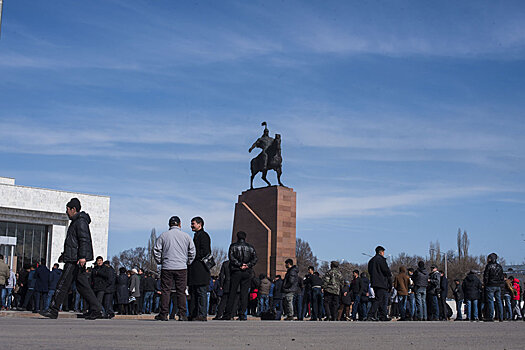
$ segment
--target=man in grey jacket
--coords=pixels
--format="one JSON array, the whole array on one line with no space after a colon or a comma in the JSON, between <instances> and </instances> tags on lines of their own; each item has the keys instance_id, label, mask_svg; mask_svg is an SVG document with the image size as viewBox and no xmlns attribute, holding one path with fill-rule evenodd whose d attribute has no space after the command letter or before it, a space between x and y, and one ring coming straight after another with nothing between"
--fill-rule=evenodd
<instances>
[{"instance_id":1,"label":"man in grey jacket","mask_svg":"<svg viewBox=\"0 0 525 350\"><path fill-rule=\"evenodd\" d=\"M154 319L168 322L168 318L170 299L170 294L174 283L177 296L177 303L179 311L179 321L186 321L186 296L185 292L187 283L187 269L194 259L196 251L192 238L186 233L181 230L180 217L174 216L169 219L169 230L161 234L157 240L153 250L154 257L156 262L161 265L161 308L159 313Z\"/></svg>"}]
</instances>

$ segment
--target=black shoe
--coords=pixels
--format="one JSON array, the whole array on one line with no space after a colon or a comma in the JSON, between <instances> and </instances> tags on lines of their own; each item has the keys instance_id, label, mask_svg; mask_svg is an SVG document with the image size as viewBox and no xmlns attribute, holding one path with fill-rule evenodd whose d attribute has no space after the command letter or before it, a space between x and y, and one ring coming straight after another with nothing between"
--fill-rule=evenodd
<instances>
[{"instance_id":1,"label":"black shoe","mask_svg":"<svg viewBox=\"0 0 525 350\"><path fill-rule=\"evenodd\" d=\"M159 314L157 315L156 315L154 319L160 321L168 321L168 317L164 315Z\"/></svg>"},{"instance_id":2,"label":"black shoe","mask_svg":"<svg viewBox=\"0 0 525 350\"><path fill-rule=\"evenodd\" d=\"M77 318L85 318L91 315L92 312L90 311L86 311L88 312L85 312L81 314L77 315Z\"/></svg>"},{"instance_id":3,"label":"black shoe","mask_svg":"<svg viewBox=\"0 0 525 350\"><path fill-rule=\"evenodd\" d=\"M48 311L44 311L40 312L40 315L45 317L48 318L53 319L57 319L58 317L58 312L50 310L46 310Z\"/></svg>"},{"instance_id":4,"label":"black shoe","mask_svg":"<svg viewBox=\"0 0 525 350\"><path fill-rule=\"evenodd\" d=\"M292 316L288 316L283 320L286 321L293 321L294 319L294 317Z\"/></svg>"},{"instance_id":5,"label":"black shoe","mask_svg":"<svg viewBox=\"0 0 525 350\"><path fill-rule=\"evenodd\" d=\"M103 318L103 314L99 311L97 312L93 312L89 315L84 318L87 320L92 320L101 319Z\"/></svg>"},{"instance_id":6,"label":"black shoe","mask_svg":"<svg viewBox=\"0 0 525 350\"><path fill-rule=\"evenodd\" d=\"M221 317L220 320L224 320L228 321L232 319L230 316L225 315Z\"/></svg>"},{"instance_id":7,"label":"black shoe","mask_svg":"<svg viewBox=\"0 0 525 350\"><path fill-rule=\"evenodd\" d=\"M198 321L205 322L207 321L207 317L202 316L198 316L198 317L193 318L193 321Z\"/></svg>"},{"instance_id":8,"label":"black shoe","mask_svg":"<svg viewBox=\"0 0 525 350\"><path fill-rule=\"evenodd\" d=\"M178 321L189 321L188 317L185 315L179 315L179 317Z\"/></svg>"},{"instance_id":9,"label":"black shoe","mask_svg":"<svg viewBox=\"0 0 525 350\"><path fill-rule=\"evenodd\" d=\"M222 317L217 316L212 319L213 320L221 320Z\"/></svg>"},{"instance_id":10,"label":"black shoe","mask_svg":"<svg viewBox=\"0 0 525 350\"><path fill-rule=\"evenodd\" d=\"M378 322L379 320L378 319L373 317L369 317L368 319L367 317L367 321Z\"/></svg>"}]
</instances>

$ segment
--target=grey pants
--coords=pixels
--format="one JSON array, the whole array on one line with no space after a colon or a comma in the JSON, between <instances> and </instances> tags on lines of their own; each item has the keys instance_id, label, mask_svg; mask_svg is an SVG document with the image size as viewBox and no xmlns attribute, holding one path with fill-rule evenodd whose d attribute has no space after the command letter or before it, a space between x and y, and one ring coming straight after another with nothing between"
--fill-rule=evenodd
<instances>
[{"instance_id":1,"label":"grey pants","mask_svg":"<svg viewBox=\"0 0 525 350\"><path fill-rule=\"evenodd\" d=\"M294 293L286 293L284 296L284 308L285 316L288 317L293 317L294 313L293 301L294 299Z\"/></svg>"}]
</instances>

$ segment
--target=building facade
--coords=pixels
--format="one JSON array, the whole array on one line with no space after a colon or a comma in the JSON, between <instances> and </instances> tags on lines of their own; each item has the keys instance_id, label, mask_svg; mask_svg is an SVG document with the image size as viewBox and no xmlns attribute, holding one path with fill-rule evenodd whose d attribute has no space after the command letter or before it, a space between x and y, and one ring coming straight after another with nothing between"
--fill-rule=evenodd
<instances>
[{"instance_id":1,"label":"building facade","mask_svg":"<svg viewBox=\"0 0 525 350\"><path fill-rule=\"evenodd\" d=\"M94 255L107 258L107 250L110 200L109 196L102 196L15 185L15 179L0 177L0 254L4 255L6 261L16 272L26 264L40 263L41 258L45 258L48 267L52 266L58 259L63 250L63 245L69 222L66 212L66 204L71 198L76 197L81 201L82 209L90 215L92 221L90 227L93 243Z\"/></svg>"}]
</instances>

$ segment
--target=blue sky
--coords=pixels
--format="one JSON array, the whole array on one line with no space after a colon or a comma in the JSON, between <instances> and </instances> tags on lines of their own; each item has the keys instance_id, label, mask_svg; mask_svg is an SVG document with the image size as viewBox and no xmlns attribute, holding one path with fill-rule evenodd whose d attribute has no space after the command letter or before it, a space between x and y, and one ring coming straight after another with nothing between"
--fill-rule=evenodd
<instances>
[{"instance_id":1,"label":"blue sky","mask_svg":"<svg viewBox=\"0 0 525 350\"><path fill-rule=\"evenodd\" d=\"M146 244L150 229L165 230L170 215L180 215L188 232L191 216L203 215L214 246L228 247L237 195L249 187L249 147L262 131L260 123L267 120L271 133L283 134L284 182L298 193L297 236L308 241L319 258L364 262L377 244L385 245L388 254L427 254L429 241L439 240L443 249L454 249L459 226L470 234L472 254L498 253L509 262L522 263L525 249L525 138L525 7L521 1L407 2L371 1L198 1L5 1L0 45L0 176L16 177L18 184L111 195L109 254Z\"/></svg>"}]
</instances>

